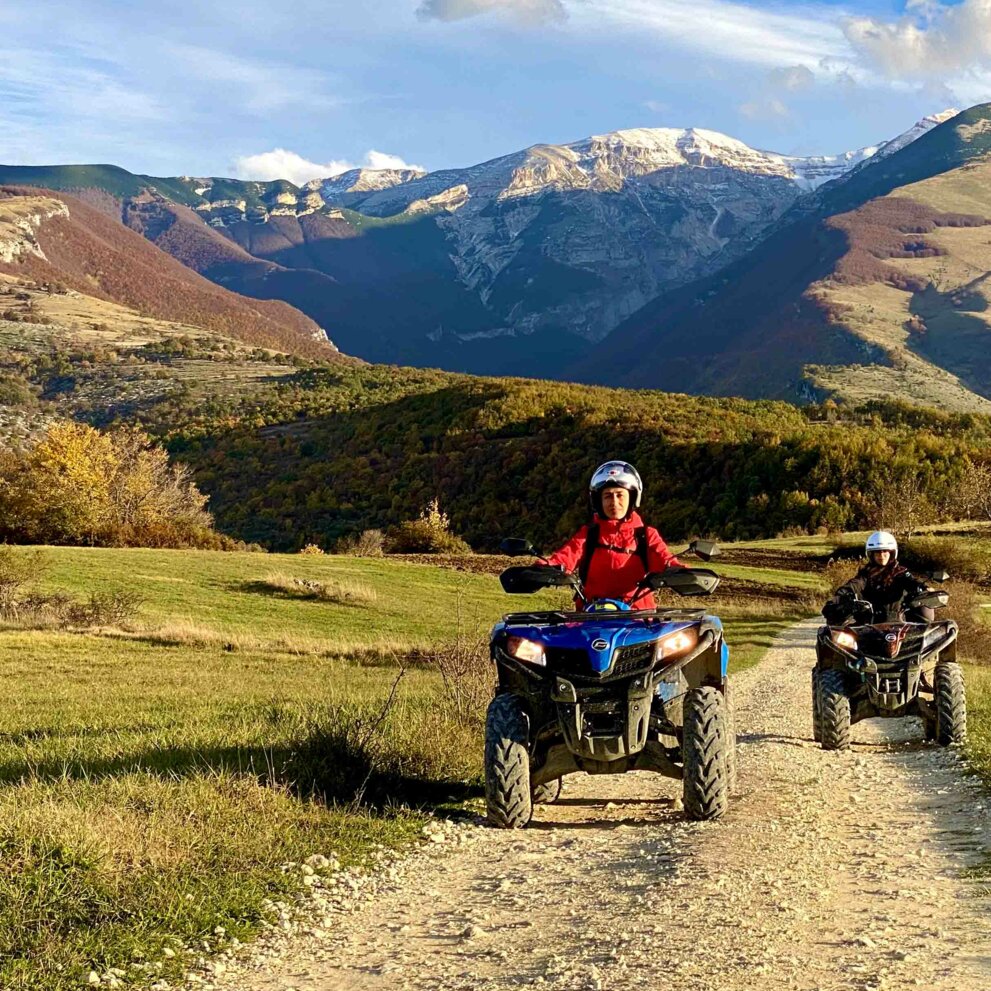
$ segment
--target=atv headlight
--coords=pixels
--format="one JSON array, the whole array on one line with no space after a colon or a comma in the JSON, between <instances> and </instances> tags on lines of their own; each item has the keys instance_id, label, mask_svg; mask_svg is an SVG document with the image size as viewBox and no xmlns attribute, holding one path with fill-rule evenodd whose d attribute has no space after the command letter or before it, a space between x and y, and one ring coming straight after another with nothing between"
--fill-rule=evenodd
<instances>
[{"instance_id":1,"label":"atv headlight","mask_svg":"<svg viewBox=\"0 0 991 991\"><path fill-rule=\"evenodd\" d=\"M852 634L844 630L833 630L831 633L831 639L836 645L846 650L853 651L857 651L858 642L856 637Z\"/></svg>"},{"instance_id":2,"label":"atv headlight","mask_svg":"<svg viewBox=\"0 0 991 991\"><path fill-rule=\"evenodd\" d=\"M506 644L506 652L511 656L525 662L546 667L546 657L542 643L515 636L508 636Z\"/></svg>"},{"instance_id":3,"label":"atv headlight","mask_svg":"<svg viewBox=\"0 0 991 991\"><path fill-rule=\"evenodd\" d=\"M670 660L691 650L698 643L698 634L694 628L688 628L668 635L658 640L655 649L655 660Z\"/></svg>"}]
</instances>

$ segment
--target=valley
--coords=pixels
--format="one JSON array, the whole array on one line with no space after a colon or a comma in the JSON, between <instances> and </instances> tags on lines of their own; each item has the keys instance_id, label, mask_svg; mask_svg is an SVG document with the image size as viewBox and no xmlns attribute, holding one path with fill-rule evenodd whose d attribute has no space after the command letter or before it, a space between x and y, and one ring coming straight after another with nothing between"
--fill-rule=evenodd
<instances>
[{"instance_id":1,"label":"valley","mask_svg":"<svg viewBox=\"0 0 991 991\"><path fill-rule=\"evenodd\" d=\"M704 129L636 128L599 135L565 145L539 145L469 167L426 174L408 169L358 170L304 185L211 178L139 176L111 166L0 167L0 182L58 189L78 195L217 284L256 299L287 301L318 323L343 352L371 361L493 375L514 375L797 399L806 398L805 364L855 364L865 353L856 336L823 328L811 295L798 349L781 339L768 343L788 357L763 352L742 363L728 340L717 341L706 376L700 378L683 366L657 313L679 312L679 299L708 299L726 267L749 260L775 232L810 212L821 212L831 189L865 185L889 158L901 159L925 136L947 125L955 110L930 116L902 135L847 154L801 158L753 149L731 137ZM735 320L748 319L810 272L807 265L797 272L761 276L768 300L734 300ZM981 404L966 388L947 385L950 409ZM659 357L629 368L638 347ZM684 320L709 322L708 314L688 309ZM696 338L681 323L675 334L685 343ZM648 339L640 342L630 329L643 325Z\"/></svg>"}]
</instances>

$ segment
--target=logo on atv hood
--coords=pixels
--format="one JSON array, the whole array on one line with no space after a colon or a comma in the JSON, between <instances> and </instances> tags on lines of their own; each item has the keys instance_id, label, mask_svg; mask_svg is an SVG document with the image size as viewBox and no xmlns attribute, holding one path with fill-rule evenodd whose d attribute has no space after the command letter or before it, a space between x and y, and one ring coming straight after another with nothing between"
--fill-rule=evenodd
<instances>
[{"instance_id":1,"label":"logo on atv hood","mask_svg":"<svg viewBox=\"0 0 991 991\"><path fill-rule=\"evenodd\" d=\"M597 651L601 651L605 650L609 648L609 642L603 639L594 639L591 644L592 649Z\"/></svg>"}]
</instances>

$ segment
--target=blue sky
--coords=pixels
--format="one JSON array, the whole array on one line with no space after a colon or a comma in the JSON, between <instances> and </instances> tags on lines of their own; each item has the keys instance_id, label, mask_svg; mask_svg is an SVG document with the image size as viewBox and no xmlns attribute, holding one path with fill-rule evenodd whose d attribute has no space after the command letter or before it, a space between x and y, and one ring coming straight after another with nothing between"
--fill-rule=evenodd
<instances>
[{"instance_id":1,"label":"blue sky","mask_svg":"<svg viewBox=\"0 0 991 991\"><path fill-rule=\"evenodd\" d=\"M365 4L302 0L287 9L259 0L216 0L201 10L188 3L96 0L0 0L0 163L114 162L135 172L305 179L357 164L413 164L431 169L468 165L540 142L565 142L624 127L697 126L723 131L758 147L794 154L838 153L892 137L929 112L991 100L991 0L780 3L728 0L371 0Z\"/></svg>"}]
</instances>

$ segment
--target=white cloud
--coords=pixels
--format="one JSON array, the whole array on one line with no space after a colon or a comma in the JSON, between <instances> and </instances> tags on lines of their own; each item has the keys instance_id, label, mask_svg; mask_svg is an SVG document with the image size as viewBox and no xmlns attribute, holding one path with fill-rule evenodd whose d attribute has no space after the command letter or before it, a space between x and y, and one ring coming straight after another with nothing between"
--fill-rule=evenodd
<instances>
[{"instance_id":1,"label":"white cloud","mask_svg":"<svg viewBox=\"0 0 991 991\"><path fill-rule=\"evenodd\" d=\"M107 117L134 122L159 120L167 114L166 108L152 96L113 77L110 72L94 65L66 65L63 52L0 47L0 115L4 110L12 116L20 109L27 116L34 118L56 116L102 120Z\"/></svg>"},{"instance_id":2,"label":"white cloud","mask_svg":"<svg viewBox=\"0 0 991 991\"><path fill-rule=\"evenodd\" d=\"M236 178L260 181L286 180L298 186L315 179L329 178L355 168L384 169L414 169L423 171L422 167L406 163L401 157L373 150L368 152L363 163L356 163L346 160L331 160L325 163L318 163L307 159L294 152L279 147L268 152L239 157L233 164Z\"/></svg>"},{"instance_id":3,"label":"white cloud","mask_svg":"<svg viewBox=\"0 0 991 991\"><path fill-rule=\"evenodd\" d=\"M966 73L991 67L991 0L967 0L955 5L946 5L928 0L910 0L905 16L892 20L867 17L851 17L843 20L843 31L852 48L863 61L890 79L913 80L943 79L949 73Z\"/></svg>"},{"instance_id":4,"label":"white cloud","mask_svg":"<svg viewBox=\"0 0 991 991\"><path fill-rule=\"evenodd\" d=\"M409 169L421 171L425 171L421 166L407 163L399 156L377 151L373 149L367 153L365 167L376 170L381 169L404 170Z\"/></svg>"},{"instance_id":5,"label":"white cloud","mask_svg":"<svg viewBox=\"0 0 991 991\"><path fill-rule=\"evenodd\" d=\"M619 28L637 37L652 36L662 39L682 51L704 53L720 60L776 67L801 65L813 67L824 57L849 58L849 49L838 24L835 11L824 5L800 5L795 13L782 13L784 6L766 9L730 0L588 0L569 4L569 23L575 31L601 33L604 28Z\"/></svg>"},{"instance_id":6,"label":"white cloud","mask_svg":"<svg viewBox=\"0 0 991 991\"><path fill-rule=\"evenodd\" d=\"M778 97L766 95L742 104L737 108L742 116L751 120L775 120L780 121L789 119L792 115L789 107Z\"/></svg>"},{"instance_id":7,"label":"white cloud","mask_svg":"<svg viewBox=\"0 0 991 991\"><path fill-rule=\"evenodd\" d=\"M564 20L566 13L563 0L423 0L417 10L417 15L423 19L434 19L444 21L456 21L491 13L500 13L509 15L519 21L526 23L543 23Z\"/></svg>"},{"instance_id":8,"label":"white cloud","mask_svg":"<svg viewBox=\"0 0 991 991\"><path fill-rule=\"evenodd\" d=\"M773 89L782 89L789 92L797 92L810 88L815 82L815 75L807 66L797 65L772 70L769 74L768 83Z\"/></svg>"},{"instance_id":9,"label":"white cloud","mask_svg":"<svg viewBox=\"0 0 991 991\"><path fill-rule=\"evenodd\" d=\"M218 50L189 44L168 45L168 54L188 76L209 84L212 93L226 89L234 108L261 116L293 108L305 107L309 112L340 106L341 100L330 91L331 80L322 72L305 67L239 56Z\"/></svg>"}]
</instances>

